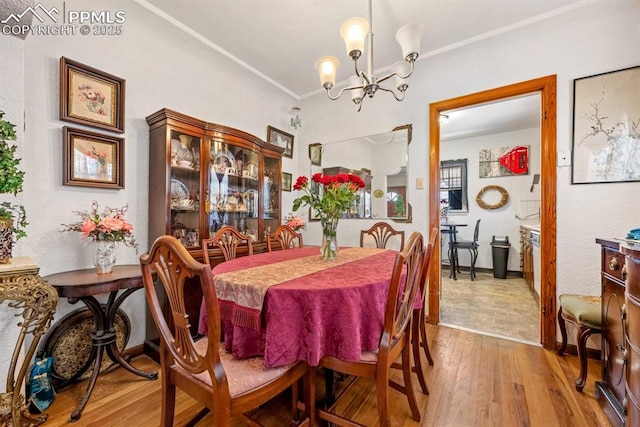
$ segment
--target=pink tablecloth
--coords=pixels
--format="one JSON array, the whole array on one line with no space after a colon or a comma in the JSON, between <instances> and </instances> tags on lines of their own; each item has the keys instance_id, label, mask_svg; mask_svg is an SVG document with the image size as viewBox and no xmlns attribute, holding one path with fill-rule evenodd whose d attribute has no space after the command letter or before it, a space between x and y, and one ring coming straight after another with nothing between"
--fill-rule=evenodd
<instances>
[{"instance_id":1,"label":"pink tablecloth","mask_svg":"<svg viewBox=\"0 0 640 427\"><path fill-rule=\"evenodd\" d=\"M382 331L389 283L396 252L383 250L368 253L366 257L339 265L330 261L322 261L327 266L320 270L268 287L262 309L263 324L260 331L232 324L230 318L226 318L225 335L228 349L238 358L264 355L266 367L279 366L302 360L315 367L323 356L330 355L349 361L359 360L361 352L376 350ZM304 248L255 255L236 259L216 266L213 271L214 275L279 263L285 271L287 262L310 256L320 257L318 248ZM200 332L206 334L205 319L200 318ZM344 252L351 250L356 251L360 248L345 248Z\"/></svg>"}]
</instances>

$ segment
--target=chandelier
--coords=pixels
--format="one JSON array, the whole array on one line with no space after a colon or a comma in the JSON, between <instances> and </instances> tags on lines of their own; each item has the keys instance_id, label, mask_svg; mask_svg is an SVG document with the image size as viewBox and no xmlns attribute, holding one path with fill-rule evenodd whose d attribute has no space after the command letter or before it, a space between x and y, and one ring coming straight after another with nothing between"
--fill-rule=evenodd
<instances>
[{"instance_id":1,"label":"chandelier","mask_svg":"<svg viewBox=\"0 0 640 427\"><path fill-rule=\"evenodd\" d=\"M315 64L320 76L322 86L326 89L327 95L331 100L336 100L346 91L351 91L352 99L360 112L365 94L372 99L378 90L389 92L399 101L403 100L408 86L404 80L410 76L414 69L414 64L419 54L421 37L423 28L421 24L414 23L405 25L397 31L395 38L401 47L404 60L396 63L391 67L391 72L379 78L373 73L374 67L373 49L372 0L369 0L369 21L360 17L349 18L340 26L340 33L345 42L348 55L353 59L355 68L355 75L348 79L348 86L341 89L336 96L332 96L331 90L335 83L336 72L340 62L335 56L324 56L318 59ZM364 50L365 41L368 41L368 59L366 72L358 70L358 61ZM394 77L395 89L384 87L381 83ZM409 70L405 70L408 62Z\"/></svg>"}]
</instances>

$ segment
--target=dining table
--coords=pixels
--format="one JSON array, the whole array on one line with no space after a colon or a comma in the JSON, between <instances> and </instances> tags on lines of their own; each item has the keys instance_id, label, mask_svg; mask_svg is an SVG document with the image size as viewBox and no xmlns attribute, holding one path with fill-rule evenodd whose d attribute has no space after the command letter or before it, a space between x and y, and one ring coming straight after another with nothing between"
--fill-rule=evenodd
<instances>
[{"instance_id":1,"label":"dining table","mask_svg":"<svg viewBox=\"0 0 640 427\"><path fill-rule=\"evenodd\" d=\"M450 268L450 273L449 278L457 279L456 274L456 270L459 268L458 263L457 252L453 248L451 244L456 242L457 240L458 227L465 227L469 225L465 223L459 223L447 220L448 219L440 222L441 229L441 233L448 234L449 238L449 242L448 257Z\"/></svg>"},{"instance_id":2,"label":"dining table","mask_svg":"<svg viewBox=\"0 0 640 427\"><path fill-rule=\"evenodd\" d=\"M226 348L237 358L263 356L265 367L277 367L304 360L311 366L317 366L323 356L334 356L346 361L358 361L362 352L377 350L383 329L387 296L397 252L392 250L356 247L341 248L336 260L323 260L318 247L306 247L264 253L241 257L218 264L212 269L223 327ZM207 314L203 303L199 324L199 334L207 334Z\"/></svg>"}]
</instances>

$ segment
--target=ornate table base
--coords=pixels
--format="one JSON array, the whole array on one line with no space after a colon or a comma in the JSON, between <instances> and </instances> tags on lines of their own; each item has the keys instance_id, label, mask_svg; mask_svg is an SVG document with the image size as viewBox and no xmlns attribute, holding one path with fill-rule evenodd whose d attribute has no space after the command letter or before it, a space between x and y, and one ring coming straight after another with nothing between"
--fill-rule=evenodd
<instances>
[{"instance_id":1,"label":"ornate table base","mask_svg":"<svg viewBox=\"0 0 640 427\"><path fill-rule=\"evenodd\" d=\"M95 324L95 331L92 337L91 352L87 362L81 370L75 374L74 378L80 377L91 365L93 368L86 391L79 405L71 414L71 421L76 421L80 418L96 384L100 371L105 350L111 359L133 374L152 380L158 379L157 372L148 373L137 369L129 364L122 355L117 345L116 332L114 325L116 315L120 306L129 295L143 286L140 265L114 266L113 272L108 274L97 274L95 269L78 270L50 275L44 278L57 290L59 297L66 297L68 302L72 304L82 301L92 314ZM109 293L108 302L103 306L94 296ZM120 290L124 291L118 296Z\"/></svg>"},{"instance_id":2,"label":"ornate table base","mask_svg":"<svg viewBox=\"0 0 640 427\"><path fill-rule=\"evenodd\" d=\"M57 305L58 297L56 290L38 276L39 269L29 258L14 258L11 264L0 266L0 304L7 300L9 307L18 310L17 316L22 316L22 321L18 322L20 333L14 349L6 383L6 393L0 394L0 425L5 426L28 427L40 425L46 421L48 415L44 414L38 416L30 414L26 406L24 397L18 391L22 388L29 366L41 337L48 329ZM27 334L33 334L33 339L23 359L21 357L22 350ZM19 359L23 360L18 368Z\"/></svg>"}]
</instances>

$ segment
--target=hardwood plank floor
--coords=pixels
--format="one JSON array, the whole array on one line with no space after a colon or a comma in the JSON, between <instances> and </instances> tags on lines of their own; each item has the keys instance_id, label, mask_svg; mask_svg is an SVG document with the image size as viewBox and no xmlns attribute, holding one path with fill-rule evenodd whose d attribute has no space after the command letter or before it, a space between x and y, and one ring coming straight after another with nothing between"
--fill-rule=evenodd
<instances>
[{"instance_id":1,"label":"hardwood plank floor","mask_svg":"<svg viewBox=\"0 0 640 427\"><path fill-rule=\"evenodd\" d=\"M538 347L447 327L427 325L431 349L435 364L431 367L425 364L430 396L421 394L417 380L413 383L422 413L422 421L417 423L411 419L406 397L391 390L391 413L394 426L451 426L462 427L469 426L492 427L501 426L564 427L611 426L594 398L594 382L600 375L600 361L589 360L589 378L583 394L576 392L573 383L579 372L578 356L566 355L562 357ZM74 423L70 423L69 416L80 400L87 382L78 383L59 391L56 399L48 411L49 418L44 426L111 426L118 427L159 426L160 416L161 381L147 381L118 368L101 375L91 398L80 420ZM358 380L340 407L344 414L367 426L378 426L374 382L365 380ZM287 396L282 396L256 411L258 418L267 426L288 426L289 409ZM201 408L190 398L179 391L175 424L182 427ZM146 356L139 356L132 361L136 367L146 370L156 370L159 366ZM198 425L211 425L211 417L207 416ZM320 382L317 388L319 398L325 393ZM234 426L243 425L236 419Z\"/></svg>"}]
</instances>

